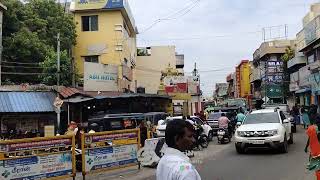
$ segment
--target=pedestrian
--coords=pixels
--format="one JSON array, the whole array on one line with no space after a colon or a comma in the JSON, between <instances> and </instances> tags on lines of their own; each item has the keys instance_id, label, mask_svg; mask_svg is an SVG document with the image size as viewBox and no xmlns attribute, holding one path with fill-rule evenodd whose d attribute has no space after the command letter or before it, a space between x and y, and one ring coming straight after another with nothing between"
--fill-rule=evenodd
<instances>
[{"instance_id":1,"label":"pedestrian","mask_svg":"<svg viewBox=\"0 0 320 180\"><path fill-rule=\"evenodd\" d=\"M303 125L304 123L304 129L308 128L309 124L310 126L310 121L309 116L305 109L303 107L301 110Z\"/></svg>"},{"instance_id":2,"label":"pedestrian","mask_svg":"<svg viewBox=\"0 0 320 180\"><path fill-rule=\"evenodd\" d=\"M309 116L310 122L310 124L314 124L316 120L316 119L318 116L317 110L317 106L313 104L310 106Z\"/></svg>"},{"instance_id":3,"label":"pedestrian","mask_svg":"<svg viewBox=\"0 0 320 180\"><path fill-rule=\"evenodd\" d=\"M201 180L201 178L197 171L191 163L189 157L183 153L192 149L195 142L194 136L195 132L193 125L186 121L177 120L173 120L168 122L165 133L166 134L165 139L166 143L168 146L165 151L164 155L161 159L158 165L156 173L156 179L159 180Z\"/></svg>"},{"instance_id":4,"label":"pedestrian","mask_svg":"<svg viewBox=\"0 0 320 180\"><path fill-rule=\"evenodd\" d=\"M306 132L308 136L308 140L305 149L306 154L308 151L308 146L310 150L310 155L309 162L307 166L307 169L311 171L315 171L315 172L317 179L318 180L320 180L320 144L319 142L320 138L320 134L319 130L320 126L320 118L319 115L316 119L315 125L313 125L309 126Z\"/></svg>"}]
</instances>

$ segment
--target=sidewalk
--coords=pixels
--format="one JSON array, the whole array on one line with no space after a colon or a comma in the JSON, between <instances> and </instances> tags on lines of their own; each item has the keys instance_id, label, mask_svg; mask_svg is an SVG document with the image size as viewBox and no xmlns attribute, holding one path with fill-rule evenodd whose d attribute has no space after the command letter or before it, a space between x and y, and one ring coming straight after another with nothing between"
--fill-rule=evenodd
<instances>
[{"instance_id":1,"label":"sidewalk","mask_svg":"<svg viewBox=\"0 0 320 180\"><path fill-rule=\"evenodd\" d=\"M140 171L137 166L132 166L134 167L125 168L120 170L110 171L100 173L92 174L86 176L86 180L105 180L110 179L117 180L121 180L125 179L130 180L155 180L156 170L156 169L141 167ZM231 145L229 144L225 145L221 146L222 145L216 145L215 142L211 142L207 148L201 151L195 151L195 155L192 159L191 157L192 164L196 166L197 169L200 169L203 163L208 160L212 160L214 159L216 154L217 154L224 149L229 147ZM81 173L77 173L76 180L82 180L83 178ZM71 179L73 178L68 178Z\"/></svg>"}]
</instances>

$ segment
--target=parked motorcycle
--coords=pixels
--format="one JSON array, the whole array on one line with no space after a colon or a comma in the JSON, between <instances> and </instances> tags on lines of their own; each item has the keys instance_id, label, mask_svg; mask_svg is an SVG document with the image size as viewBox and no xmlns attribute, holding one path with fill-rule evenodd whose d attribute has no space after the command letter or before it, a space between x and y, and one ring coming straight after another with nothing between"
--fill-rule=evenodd
<instances>
[{"instance_id":1,"label":"parked motorcycle","mask_svg":"<svg viewBox=\"0 0 320 180\"><path fill-rule=\"evenodd\" d=\"M199 149L200 151L200 147L205 148L207 148L209 143L209 141L208 137L204 132L204 130L202 126L197 126L196 129L195 140L196 138L195 148Z\"/></svg>"},{"instance_id":2,"label":"parked motorcycle","mask_svg":"<svg viewBox=\"0 0 320 180\"><path fill-rule=\"evenodd\" d=\"M231 142L231 139L232 137L228 130L228 129L221 128L217 131L218 143L221 143L222 144L226 142L227 139L227 142Z\"/></svg>"}]
</instances>

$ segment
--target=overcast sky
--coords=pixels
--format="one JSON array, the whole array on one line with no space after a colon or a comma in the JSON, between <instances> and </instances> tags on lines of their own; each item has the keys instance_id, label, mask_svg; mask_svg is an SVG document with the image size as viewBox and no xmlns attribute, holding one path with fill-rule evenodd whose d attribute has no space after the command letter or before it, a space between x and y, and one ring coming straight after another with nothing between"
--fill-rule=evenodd
<instances>
[{"instance_id":1,"label":"overcast sky","mask_svg":"<svg viewBox=\"0 0 320 180\"><path fill-rule=\"evenodd\" d=\"M192 3L198 0L129 0L130 5L138 28L141 33L138 36L138 46L171 45L175 45L178 53L185 54L185 72L191 72L193 68L194 62L197 62L201 75L201 79L202 89L206 95L211 95L214 88L215 83L224 82L227 74L233 72L236 65L243 59L247 59L252 60L252 53L258 48L262 41L262 28L287 24L288 26L288 38L295 38L296 33L302 29L302 19L309 10L311 3L318 2L315 0L202 0L198 3ZM272 28L272 37L284 36L284 27ZM170 14L173 20L164 20L149 28L158 19L167 18ZM267 37L270 36L270 30L267 30Z\"/></svg>"}]
</instances>

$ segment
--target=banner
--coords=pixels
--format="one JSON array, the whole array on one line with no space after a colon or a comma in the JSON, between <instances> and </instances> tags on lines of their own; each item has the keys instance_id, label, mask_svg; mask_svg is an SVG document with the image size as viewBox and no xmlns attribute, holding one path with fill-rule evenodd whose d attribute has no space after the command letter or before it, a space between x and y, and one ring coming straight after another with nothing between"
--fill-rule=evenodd
<instances>
[{"instance_id":1,"label":"banner","mask_svg":"<svg viewBox=\"0 0 320 180\"><path fill-rule=\"evenodd\" d=\"M118 82L117 84L118 76L118 66L112 65L108 65L96 63L85 62L84 65L84 90L87 91L118 91Z\"/></svg>"},{"instance_id":2,"label":"banner","mask_svg":"<svg viewBox=\"0 0 320 180\"><path fill-rule=\"evenodd\" d=\"M137 162L137 153L138 149L137 144L133 144L131 145L127 145L112 147L107 147L91 149L86 149L85 154L85 166L86 172L102 169L125 166L131 164L136 164Z\"/></svg>"},{"instance_id":3,"label":"banner","mask_svg":"<svg viewBox=\"0 0 320 180\"><path fill-rule=\"evenodd\" d=\"M52 140L47 140L32 142L13 143L11 144L1 144L0 147L0 151L12 152L13 151L20 151L36 149L45 149L58 147L62 147L71 146L72 144L72 140L70 139L54 139Z\"/></svg>"},{"instance_id":4,"label":"banner","mask_svg":"<svg viewBox=\"0 0 320 180\"><path fill-rule=\"evenodd\" d=\"M62 176L72 175L72 156L71 151L67 153L59 154L55 154L43 156L36 156L14 159L4 160L0 161L0 180L35 180L49 178L53 177Z\"/></svg>"},{"instance_id":5,"label":"banner","mask_svg":"<svg viewBox=\"0 0 320 180\"><path fill-rule=\"evenodd\" d=\"M165 86L166 93L187 93L187 77L183 76L166 76L163 81Z\"/></svg>"}]
</instances>

